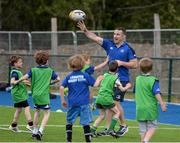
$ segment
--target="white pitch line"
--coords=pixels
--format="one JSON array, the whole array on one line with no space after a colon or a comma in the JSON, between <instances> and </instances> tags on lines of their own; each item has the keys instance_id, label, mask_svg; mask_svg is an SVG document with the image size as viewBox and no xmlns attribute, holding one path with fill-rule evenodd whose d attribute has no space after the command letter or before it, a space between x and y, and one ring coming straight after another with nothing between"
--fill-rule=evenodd
<instances>
[{"instance_id":1,"label":"white pitch line","mask_svg":"<svg viewBox=\"0 0 180 143\"><path fill-rule=\"evenodd\" d=\"M26 133L31 133L33 132L23 130L19 130L18 134L19 133L23 132ZM11 131L9 128L6 128L0 127L0 130L7 130ZM12 131L12 132L13 132L14 131Z\"/></svg>"},{"instance_id":2,"label":"white pitch line","mask_svg":"<svg viewBox=\"0 0 180 143\"><path fill-rule=\"evenodd\" d=\"M159 127L156 129L161 130L180 130L180 128L177 127L176 129L175 127L173 128ZM48 127L52 127L61 128L66 127L66 125L45 125ZM0 129L3 127L7 127L10 125L4 124L0 124ZM136 129L140 127L137 126L129 126L130 129ZM83 126L79 125L73 125L73 127L81 128ZM27 125L17 125L20 127L24 127ZM99 128L104 128L104 126L99 126ZM26 132L31 132L29 131L23 131ZM8 128L5 129L10 130Z\"/></svg>"}]
</instances>

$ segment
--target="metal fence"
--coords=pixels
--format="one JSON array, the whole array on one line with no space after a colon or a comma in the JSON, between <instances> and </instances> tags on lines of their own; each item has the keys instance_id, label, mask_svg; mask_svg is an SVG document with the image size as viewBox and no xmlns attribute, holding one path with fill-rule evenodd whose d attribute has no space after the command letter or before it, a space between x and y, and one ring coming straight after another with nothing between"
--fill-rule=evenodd
<instances>
[{"instance_id":1,"label":"metal fence","mask_svg":"<svg viewBox=\"0 0 180 143\"><path fill-rule=\"evenodd\" d=\"M14 52L15 53L19 50L23 53L28 54L32 54L36 50L42 49L50 51L52 55L67 54L72 54L77 53L85 49L90 49L89 51L92 52L92 55L99 56L105 55L105 53L99 52L98 48L95 50L90 48L98 47L98 45L94 43L90 40L80 31L60 31L56 32L40 31L27 32L15 31L0 31L0 53L10 53ZM180 47L180 29L163 29L159 30L149 29L143 29L139 30L127 30L127 40L132 46L135 49L138 56L149 56L156 57L163 56L170 57L176 57L180 55L179 49ZM113 34L113 30L108 30L104 31L92 31L105 38L112 38ZM80 49L77 47L83 47Z\"/></svg>"},{"instance_id":2,"label":"metal fence","mask_svg":"<svg viewBox=\"0 0 180 143\"><path fill-rule=\"evenodd\" d=\"M96 65L104 61L106 55L104 51L100 46L90 40L80 31L73 32L73 31L44 32L37 32L39 31L30 32L0 31L0 74L3 76L0 76L0 81L8 81L8 62L10 54L22 54L24 61L24 65L23 72L25 73L30 67L35 66L35 63L32 54L37 50L46 50L50 52L50 64L55 70L59 72L62 78L68 71L66 63L66 59L71 55L84 52L90 54L92 57L92 64ZM145 30L127 30L127 40L130 44L135 50L138 57L145 57L143 56L153 57L154 63L154 74L160 79L162 92L166 95L172 95L180 99L180 89L178 86L180 83L180 71L179 73L180 59L175 57L180 57L180 29L173 29L151 30ZM101 36L107 38L112 38L113 34L113 31L92 31ZM138 73L138 70L131 70L132 82L134 82L135 77ZM168 100L170 101L170 97ZM156 35L161 34L158 36Z\"/></svg>"}]
</instances>

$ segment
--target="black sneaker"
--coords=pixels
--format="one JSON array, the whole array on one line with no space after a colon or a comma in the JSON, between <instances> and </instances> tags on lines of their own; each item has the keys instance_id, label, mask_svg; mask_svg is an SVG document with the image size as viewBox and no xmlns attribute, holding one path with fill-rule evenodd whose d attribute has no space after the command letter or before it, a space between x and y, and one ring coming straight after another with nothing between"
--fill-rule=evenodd
<instances>
[{"instance_id":1,"label":"black sneaker","mask_svg":"<svg viewBox=\"0 0 180 143\"><path fill-rule=\"evenodd\" d=\"M35 138L37 134L32 134L32 138Z\"/></svg>"},{"instance_id":2,"label":"black sneaker","mask_svg":"<svg viewBox=\"0 0 180 143\"><path fill-rule=\"evenodd\" d=\"M97 136L109 136L108 131L106 128L105 130L98 132L97 131Z\"/></svg>"},{"instance_id":3,"label":"black sneaker","mask_svg":"<svg viewBox=\"0 0 180 143\"><path fill-rule=\"evenodd\" d=\"M42 135L40 131L38 131L38 132L35 137L36 137L37 140L41 141L42 139Z\"/></svg>"},{"instance_id":4,"label":"black sneaker","mask_svg":"<svg viewBox=\"0 0 180 143\"><path fill-rule=\"evenodd\" d=\"M114 130L109 130L107 131L108 135L109 135L113 137L118 138L119 137Z\"/></svg>"},{"instance_id":5,"label":"black sneaker","mask_svg":"<svg viewBox=\"0 0 180 143\"><path fill-rule=\"evenodd\" d=\"M115 133L119 136L124 136L126 132L127 134L128 131L128 126L126 125L124 126L120 125L120 129Z\"/></svg>"},{"instance_id":6,"label":"black sneaker","mask_svg":"<svg viewBox=\"0 0 180 143\"><path fill-rule=\"evenodd\" d=\"M97 136L96 132L91 132L91 136L92 138L96 138Z\"/></svg>"}]
</instances>

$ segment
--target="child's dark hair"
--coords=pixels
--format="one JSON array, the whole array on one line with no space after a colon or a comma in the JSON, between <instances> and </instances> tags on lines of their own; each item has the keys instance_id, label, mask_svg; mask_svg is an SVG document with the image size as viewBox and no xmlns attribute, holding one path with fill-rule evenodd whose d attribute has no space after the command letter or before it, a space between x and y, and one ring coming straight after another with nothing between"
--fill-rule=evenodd
<instances>
[{"instance_id":1,"label":"child's dark hair","mask_svg":"<svg viewBox=\"0 0 180 143\"><path fill-rule=\"evenodd\" d=\"M109 71L112 72L116 72L118 68L118 64L117 61L111 61L109 64Z\"/></svg>"},{"instance_id":2,"label":"child's dark hair","mask_svg":"<svg viewBox=\"0 0 180 143\"><path fill-rule=\"evenodd\" d=\"M18 62L19 59L22 59L22 57L13 55L13 56L10 57L10 61L9 62L11 66L14 66L15 63Z\"/></svg>"},{"instance_id":3,"label":"child's dark hair","mask_svg":"<svg viewBox=\"0 0 180 143\"><path fill-rule=\"evenodd\" d=\"M145 74L150 72L151 70L152 72L153 65L153 61L149 58L142 58L139 63L141 72L145 73Z\"/></svg>"},{"instance_id":4,"label":"child's dark hair","mask_svg":"<svg viewBox=\"0 0 180 143\"><path fill-rule=\"evenodd\" d=\"M49 58L49 54L47 52L43 51L39 51L37 52L36 52L34 56L37 64L40 65L45 65L47 62Z\"/></svg>"},{"instance_id":5,"label":"child's dark hair","mask_svg":"<svg viewBox=\"0 0 180 143\"><path fill-rule=\"evenodd\" d=\"M83 59L81 55L77 54L78 55L75 55L69 58L68 63L69 68L73 70L81 70L84 66L85 64Z\"/></svg>"}]
</instances>

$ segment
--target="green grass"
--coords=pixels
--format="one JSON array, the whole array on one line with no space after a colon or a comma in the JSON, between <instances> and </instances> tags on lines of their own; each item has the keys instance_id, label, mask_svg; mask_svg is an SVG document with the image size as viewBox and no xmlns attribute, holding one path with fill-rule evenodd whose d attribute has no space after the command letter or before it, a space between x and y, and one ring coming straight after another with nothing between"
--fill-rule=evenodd
<instances>
[{"instance_id":1,"label":"green grass","mask_svg":"<svg viewBox=\"0 0 180 143\"><path fill-rule=\"evenodd\" d=\"M65 113L61 113L51 112L50 118L47 126L45 129L43 137L43 141L46 142L66 142L65 126L66 118L66 114ZM157 130L151 141L154 142L180 142L180 126L168 125L159 125ZM129 128L129 132L123 137L117 139L110 137L103 137L93 138L93 142L139 142L140 140L139 134L138 125L136 121L128 121ZM37 140L32 139L30 133L25 133L23 132L19 133L15 133L11 131L7 130L4 130L0 129L0 142L34 142ZM0 127L8 128L9 127L7 126L11 124L12 119L15 109L10 107L6 107L0 106ZM79 122L78 120L73 128L73 141L76 142L82 142L86 141L84 139L83 130L81 126L79 126ZM26 120L25 122L24 114L21 114L20 118L19 125L26 125ZM26 130L25 126L18 127L22 130ZM99 127L99 130L103 129L102 127L104 123L103 122L100 129ZM31 112L32 112L33 115L33 109Z\"/></svg>"}]
</instances>

